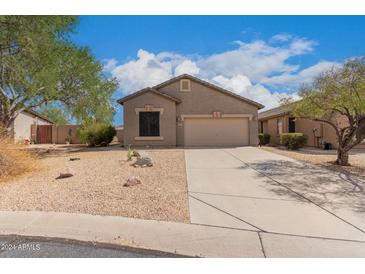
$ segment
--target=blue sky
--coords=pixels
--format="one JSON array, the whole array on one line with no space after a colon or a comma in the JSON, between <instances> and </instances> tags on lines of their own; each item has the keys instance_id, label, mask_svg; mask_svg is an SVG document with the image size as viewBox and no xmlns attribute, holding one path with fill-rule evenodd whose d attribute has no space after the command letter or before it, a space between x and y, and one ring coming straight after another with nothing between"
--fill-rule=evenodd
<instances>
[{"instance_id":1,"label":"blue sky","mask_svg":"<svg viewBox=\"0 0 365 274\"><path fill-rule=\"evenodd\" d=\"M105 64L105 72L119 79L120 88L113 97L118 98L144 87L153 85L182 73L190 73L219 85L264 104L268 108L276 106L280 96L295 94L300 84L311 81L315 75L334 66L338 66L347 58L365 55L365 16L189 16L81 16L74 41L80 45L89 47L94 55ZM122 114L119 107L114 123L122 124Z\"/></svg>"}]
</instances>

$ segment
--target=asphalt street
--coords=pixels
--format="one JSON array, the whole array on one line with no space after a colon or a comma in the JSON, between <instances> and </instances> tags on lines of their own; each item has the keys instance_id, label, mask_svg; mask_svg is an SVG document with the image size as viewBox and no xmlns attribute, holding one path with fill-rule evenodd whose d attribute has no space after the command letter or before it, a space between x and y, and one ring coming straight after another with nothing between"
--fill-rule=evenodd
<instances>
[{"instance_id":1,"label":"asphalt street","mask_svg":"<svg viewBox=\"0 0 365 274\"><path fill-rule=\"evenodd\" d=\"M10 236L0 236L0 258L164 258L179 257L178 255L156 251L133 248L122 246L107 245L95 243L75 241L74 240L47 238L18 236L14 235Z\"/></svg>"}]
</instances>

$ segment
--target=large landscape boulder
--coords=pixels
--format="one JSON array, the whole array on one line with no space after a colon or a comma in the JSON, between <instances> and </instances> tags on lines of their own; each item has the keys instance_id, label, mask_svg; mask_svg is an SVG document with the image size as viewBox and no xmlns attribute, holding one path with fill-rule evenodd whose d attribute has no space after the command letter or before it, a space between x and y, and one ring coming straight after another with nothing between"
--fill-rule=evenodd
<instances>
[{"instance_id":1,"label":"large landscape boulder","mask_svg":"<svg viewBox=\"0 0 365 274\"><path fill-rule=\"evenodd\" d=\"M151 157L146 153L140 153L140 154L136 159L136 160L133 164L134 167L152 167L153 165L153 161L152 157Z\"/></svg>"}]
</instances>

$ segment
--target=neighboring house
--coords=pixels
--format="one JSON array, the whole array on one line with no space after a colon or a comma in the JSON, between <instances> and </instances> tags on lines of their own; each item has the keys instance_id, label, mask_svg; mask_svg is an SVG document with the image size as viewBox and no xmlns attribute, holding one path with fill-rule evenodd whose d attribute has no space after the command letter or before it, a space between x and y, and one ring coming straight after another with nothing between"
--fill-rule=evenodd
<instances>
[{"instance_id":1,"label":"neighboring house","mask_svg":"<svg viewBox=\"0 0 365 274\"><path fill-rule=\"evenodd\" d=\"M290 113L282 107L278 107L260 113L258 114L259 126L259 132L270 134L270 144L280 144L280 133L290 133L299 132L308 136L307 146L322 148L325 142L327 143L331 143L333 148L337 148L337 137L334 129L329 125L322 122L318 122L308 119L296 118L290 115ZM346 119L339 117L337 121L340 125L346 125ZM359 148L364 147L364 143L355 147Z\"/></svg>"},{"instance_id":2,"label":"neighboring house","mask_svg":"<svg viewBox=\"0 0 365 274\"><path fill-rule=\"evenodd\" d=\"M124 145L175 146L235 146L258 145L258 125L257 120L258 110L264 106L234 93L190 75L184 74L150 88L148 87L123 98L117 101L124 106Z\"/></svg>"},{"instance_id":3,"label":"neighboring house","mask_svg":"<svg viewBox=\"0 0 365 274\"><path fill-rule=\"evenodd\" d=\"M53 121L37 112L30 110L24 110L17 116L11 127L13 134L15 142L24 142L25 138L26 139L32 140L31 127L33 125L54 125Z\"/></svg>"},{"instance_id":4,"label":"neighboring house","mask_svg":"<svg viewBox=\"0 0 365 274\"><path fill-rule=\"evenodd\" d=\"M28 140L34 143L39 144L64 144L69 143L78 144L82 143L79 139L77 133L79 126L77 125L57 125L51 120L45 116L37 112L30 110L24 110L17 116L14 122L11 127L12 134L15 142L20 143L25 143L25 140Z\"/></svg>"}]
</instances>

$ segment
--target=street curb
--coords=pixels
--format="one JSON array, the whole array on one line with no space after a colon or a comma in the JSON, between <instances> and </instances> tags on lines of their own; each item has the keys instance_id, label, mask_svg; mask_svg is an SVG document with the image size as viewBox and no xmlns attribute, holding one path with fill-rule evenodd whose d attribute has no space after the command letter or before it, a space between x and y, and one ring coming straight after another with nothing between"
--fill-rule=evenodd
<instances>
[{"instance_id":1,"label":"street curb","mask_svg":"<svg viewBox=\"0 0 365 274\"><path fill-rule=\"evenodd\" d=\"M116 216L104 216L74 213L23 211L0 211L0 234L6 235L13 234L17 235L56 238L68 239L86 242L92 242L152 250L193 257L263 257L259 237L255 231L243 231L181 223L161 221L136 219Z\"/></svg>"}]
</instances>

